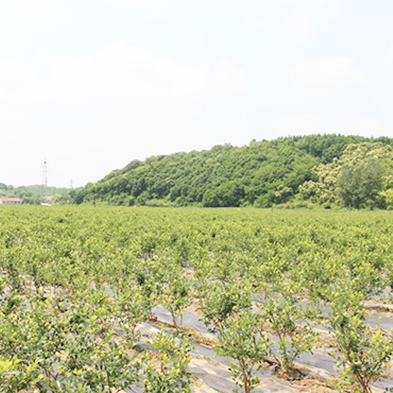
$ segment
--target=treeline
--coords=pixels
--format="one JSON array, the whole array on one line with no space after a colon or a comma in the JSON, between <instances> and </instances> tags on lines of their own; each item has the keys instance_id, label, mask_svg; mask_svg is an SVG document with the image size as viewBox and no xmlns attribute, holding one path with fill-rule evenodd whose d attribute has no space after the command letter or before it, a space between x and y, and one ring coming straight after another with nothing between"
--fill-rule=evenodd
<instances>
[{"instance_id":1,"label":"treeline","mask_svg":"<svg viewBox=\"0 0 393 393\"><path fill-rule=\"evenodd\" d=\"M98 182L87 184L82 190L71 192L73 203L102 203L116 205L184 206L193 205L209 207L232 207L245 206L268 207L281 204L289 206L305 206L313 204L320 204L329 207L336 205L359 208L368 207L389 208L393 207L393 139L384 137L378 138L368 138L357 136L329 135L309 135L311 136L281 138L270 141L264 140L259 142L253 141L247 146L235 147L228 144L216 146L209 150L148 157L145 161L133 160L124 169L114 171Z\"/></svg>"},{"instance_id":2,"label":"treeline","mask_svg":"<svg viewBox=\"0 0 393 393\"><path fill-rule=\"evenodd\" d=\"M70 189L66 188L49 187L42 185L36 185L15 187L12 185L7 185L3 183L0 183L0 197L11 197L20 198L24 204L38 204L43 197L52 197L56 201L68 201L70 197L69 195Z\"/></svg>"}]
</instances>

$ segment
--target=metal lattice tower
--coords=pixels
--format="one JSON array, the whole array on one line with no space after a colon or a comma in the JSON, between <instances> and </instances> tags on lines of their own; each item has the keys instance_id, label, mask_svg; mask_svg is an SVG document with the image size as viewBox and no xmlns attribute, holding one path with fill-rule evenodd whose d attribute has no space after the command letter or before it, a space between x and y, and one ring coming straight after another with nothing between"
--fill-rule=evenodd
<instances>
[{"instance_id":1,"label":"metal lattice tower","mask_svg":"<svg viewBox=\"0 0 393 393\"><path fill-rule=\"evenodd\" d=\"M48 172L46 159L45 158L44 162L42 174L42 185L46 187L47 187L48 179Z\"/></svg>"}]
</instances>

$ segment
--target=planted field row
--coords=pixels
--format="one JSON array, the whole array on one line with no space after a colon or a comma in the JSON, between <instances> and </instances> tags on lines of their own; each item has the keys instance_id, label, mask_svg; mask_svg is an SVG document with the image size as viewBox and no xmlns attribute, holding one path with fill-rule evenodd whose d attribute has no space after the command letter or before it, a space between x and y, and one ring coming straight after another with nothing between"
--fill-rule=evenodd
<instances>
[{"instance_id":1,"label":"planted field row","mask_svg":"<svg viewBox=\"0 0 393 393\"><path fill-rule=\"evenodd\" d=\"M285 211L275 212L250 209L148 209L63 207L47 209L39 207L5 207L0 210L0 391L51 392L225 392L237 387L241 392L262 391L293 391L328 392L340 387L349 391L366 393L374 389L383 390L393 384L389 362L393 353L390 312L392 284L393 216L388 213L351 213Z\"/></svg>"}]
</instances>

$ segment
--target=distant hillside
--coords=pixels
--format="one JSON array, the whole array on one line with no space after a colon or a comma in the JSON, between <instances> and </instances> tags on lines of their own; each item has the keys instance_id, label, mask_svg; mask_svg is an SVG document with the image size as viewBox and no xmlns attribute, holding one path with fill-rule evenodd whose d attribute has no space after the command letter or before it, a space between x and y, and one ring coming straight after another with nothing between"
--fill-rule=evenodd
<instances>
[{"instance_id":1,"label":"distant hillside","mask_svg":"<svg viewBox=\"0 0 393 393\"><path fill-rule=\"evenodd\" d=\"M46 196L54 197L58 199L69 199L70 189L66 188L48 187L41 185L24 186L16 187L2 183L0 183L0 197L17 197L22 199L23 203L34 204L39 203L39 198Z\"/></svg>"},{"instance_id":2,"label":"distant hillside","mask_svg":"<svg viewBox=\"0 0 393 393\"><path fill-rule=\"evenodd\" d=\"M71 193L74 203L105 203L117 205L172 205L176 206L195 205L213 207L246 206L250 205L265 207L290 201L311 198L316 203L320 202L312 191L308 195L306 189L299 193L303 184L311 186L320 183L319 175L316 169L322 165L328 165L339 160L348 146L375 143L385 146L393 146L393 139L387 138L372 139L356 136L328 135L310 135L312 136L280 138L270 141L253 141L247 146L235 147L228 144L216 146L209 150L150 157L143 161L134 160L121 170L115 170L98 182L87 184L82 190ZM329 203L336 203L332 197Z\"/></svg>"}]
</instances>

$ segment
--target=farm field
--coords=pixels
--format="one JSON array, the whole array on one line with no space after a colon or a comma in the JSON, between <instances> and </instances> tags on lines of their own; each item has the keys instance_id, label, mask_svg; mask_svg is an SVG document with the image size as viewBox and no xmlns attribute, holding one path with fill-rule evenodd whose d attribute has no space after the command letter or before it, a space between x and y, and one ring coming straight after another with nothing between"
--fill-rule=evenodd
<instances>
[{"instance_id":1,"label":"farm field","mask_svg":"<svg viewBox=\"0 0 393 393\"><path fill-rule=\"evenodd\" d=\"M388 391L393 385L393 339L390 331L393 320L393 214L388 212L365 212L239 209L73 207L52 207L2 206L0 212L0 392L148 392L153 393L178 392L225 393L237 389L242 392L355 392Z\"/></svg>"}]
</instances>

